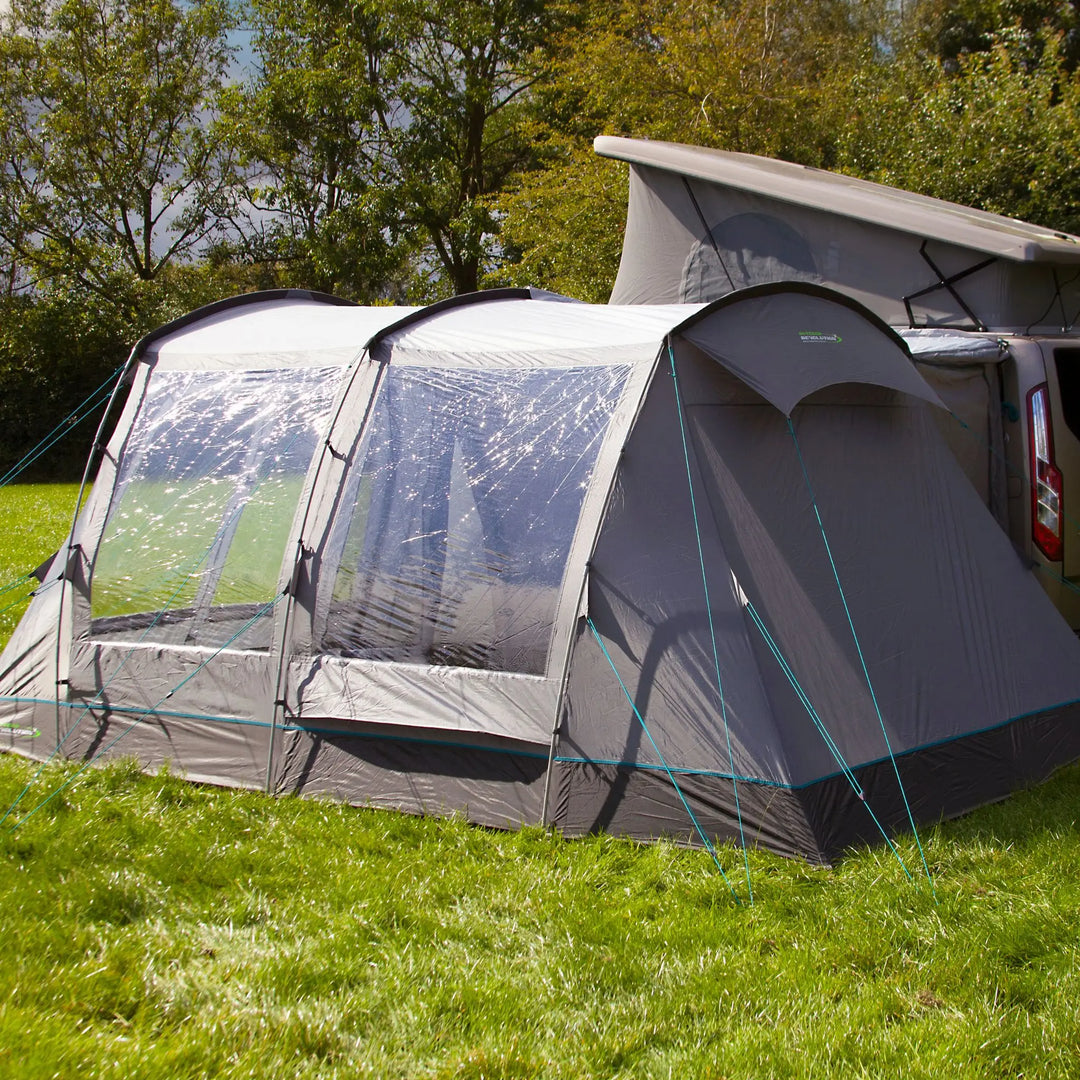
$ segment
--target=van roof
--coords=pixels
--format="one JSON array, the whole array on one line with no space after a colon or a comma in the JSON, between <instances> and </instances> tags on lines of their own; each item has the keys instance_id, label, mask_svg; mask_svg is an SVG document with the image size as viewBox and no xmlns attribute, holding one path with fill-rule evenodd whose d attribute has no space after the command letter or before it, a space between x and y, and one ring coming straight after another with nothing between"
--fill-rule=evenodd
<instances>
[{"instance_id":1,"label":"van roof","mask_svg":"<svg viewBox=\"0 0 1080 1080\"><path fill-rule=\"evenodd\" d=\"M602 136L594 140L594 149L602 156L663 170L921 236L927 236L1009 260L1032 263L1080 262L1080 237L957 204L828 171L759 156L659 141Z\"/></svg>"}]
</instances>

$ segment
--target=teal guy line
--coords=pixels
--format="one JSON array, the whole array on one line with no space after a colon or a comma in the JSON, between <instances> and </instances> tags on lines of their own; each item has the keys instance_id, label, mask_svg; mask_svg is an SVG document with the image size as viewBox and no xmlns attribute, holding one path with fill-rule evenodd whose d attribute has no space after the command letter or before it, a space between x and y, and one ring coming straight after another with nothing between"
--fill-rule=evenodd
<instances>
[{"instance_id":1,"label":"teal guy line","mask_svg":"<svg viewBox=\"0 0 1080 1080\"><path fill-rule=\"evenodd\" d=\"M746 599L746 609L760 632L821 737L856 795L867 811L886 844L897 860L907 878L912 881L912 876L905 863L900 852L866 799L862 786L858 781L800 683L752 604Z\"/></svg>"},{"instance_id":2,"label":"teal guy line","mask_svg":"<svg viewBox=\"0 0 1080 1080\"><path fill-rule=\"evenodd\" d=\"M46 435L0 478L0 487L8 484L38 458L59 441L107 399L110 393L110 387L125 369L126 364L119 367L74 410ZM86 411L82 416L78 415L85 407Z\"/></svg>"},{"instance_id":3,"label":"teal guy line","mask_svg":"<svg viewBox=\"0 0 1080 1080\"><path fill-rule=\"evenodd\" d=\"M793 442L826 552L864 675L899 787L902 798L932 894L936 897L933 880L899 771L885 724L843 588L822 520L816 499L793 423L789 415L787 425Z\"/></svg>"},{"instance_id":4,"label":"teal guy line","mask_svg":"<svg viewBox=\"0 0 1080 1080\"><path fill-rule=\"evenodd\" d=\"M625 684L591 618L586 618L586 622L609 665L633 712L666 772L698 835L736 901L742 903L718 859L716 851L689 804L673 773L667 768L665 760L634 700Z\"/></svg>"},{"instance_id":5,"label":"teal guy line","mask_svg":"<svg viewBox=\"0 0 1080 1080\"><path fill-rule=\"evenodd\" d=\"M720 666L715 628L708 586L708 581L689 454L684 416L675 363L673 347L669 338L668 351L687 478L690 502L698 552L705 607L708 617L712 654L730 771L733 777L734 802L744 863L749 902L753 904L753 895L745 834L737 783L734 779L734 765L730 731Z\"/></svg>"},{"instance_id":6,"label":"teal guy line","mask_svg":"<svg viewBox=\"0 0 1080 1080\"><path fill-rule=\"evenodd\" d=\"M553 760L561 764L602 766L727 780L796 792L806 790L818 784L846 776L843 770L825 774L799 784L758 777L732 774L728 772L667 764L663 766L652 763L558 754ZM309 733L339 738L390 741L508 755L546 761L548 754L512 747L489 746L367 730L351 731L311 724L292 723L278 726L279 731ZM1015 716L985 728L914 747L895 755L900 759L970 738L976 738L1055 710L1080 705L1080 699L1074 699ZM180 719L269 729L269 722L246 718L220 716L154 709L153 716L166 719ZM0 694L0 702L55 706L55 700ZM96 706L99 710L115 713L141 715L145 709L110 704ZM888 755L849 767L853 771L867 769L890 762ZM60 708L85 709L86 704L60 701ZM0 738L5 734L4 724L0 721Z\"/></svg>"},{"instance_id":7,"label":"teal guy line","mask_svg":"<svg viewBox=\"0 0 1080 1080\"><path fill-rule=\"evenodd\" d=\"M113 747L119 741L147 718L155 715L157 707L199 674L203 670L218 656L250 629L260 619L275 608L287 593L283 592L266 604L234 634L173 687L153 706L145 710L126 728L91 757L57 788L35 806L9 828L8 832L13 832L32 817L73 782L83 772Z\"/></svg>"}]
</instances>

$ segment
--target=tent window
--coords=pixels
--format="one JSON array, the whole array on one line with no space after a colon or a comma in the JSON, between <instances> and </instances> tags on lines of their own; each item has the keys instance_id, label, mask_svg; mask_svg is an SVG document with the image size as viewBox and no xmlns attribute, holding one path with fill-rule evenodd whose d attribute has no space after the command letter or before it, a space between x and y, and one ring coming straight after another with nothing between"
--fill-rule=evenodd
<instances>
[{"instance_id":1,"label":"tent window","mask_svg":"<svg viewBox=\"0 0 1080 1080\"><path fill-rule=\"evenodd\" d=\"M571 544L599 450L629 372L624 366L565 369L432 369L388 366L358 460L362 463L350 487L337 544L339 560L323 643L325 650L344 656L493 669L539 674L545 670L558 597Z\"/></svg>"},{"instance_id":2,"label":"tent window","mask_svg":"<svg viewBox=\"0 0 1080 1080\"><path fill-rule=\"evenodd\" d=\"M99 638L220 646L226 643L275 593L287 540L305 476L334 395L339 368L221 372L156 372L122 460L117 485L91 579L92 635ZM232 645L238 648L263 649L269 646L271 619L262 619Z\"/></svg>"}]
</instances>

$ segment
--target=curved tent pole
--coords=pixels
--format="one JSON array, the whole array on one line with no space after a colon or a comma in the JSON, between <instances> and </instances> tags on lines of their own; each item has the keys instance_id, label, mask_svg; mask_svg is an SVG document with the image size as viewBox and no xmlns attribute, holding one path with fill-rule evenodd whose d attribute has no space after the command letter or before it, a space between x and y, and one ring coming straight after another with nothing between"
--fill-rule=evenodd
<instances>
[{"instance_id":1,"label":"curved tent pole","mask_svg":"<svg viewBox=\"0 0 1080 1080\"><path fill-rule=\"evenodd\" d=\"M571 657L575 647L575 634L571 633L568 637L559 668L561 679L555 708L546 769L540 823L543 828L549 827L550 796L555 758L560 737L567 694ZM588 590L589 574L604 519L616 487L618 471L616 467L611 472L593 533L579 586L576 623L583 625L588 620ZM640 385L633 414L627 422L619 455L625 450L626 442L636 425L660 365L664 349L660 349L655 360Z\"/></svg>"},{"instance_id":2,"label":"curved tent pole","mask_svg":"<svg viewBox=\"0 0 1080 1080\"><path fill-rule=\"evenodd\" d=\"M365 356L371 358L375 350L391 335L441 311L454 307L494 299L534 299L532 290L512 288L467 294L429 305L382 328L368 339L353 362L353 367L338 397L337 403L312 480L297 537L297 546L291 575L287 587L286 604L280 623L281 628L273 646L278 649L278 666L271 712L271 726L264 783L267 794L272 790L274 755L279 719L284 714L287 668L286 649L301 569L304 561L311 553L303 541L319 479L328 453L332 459L342 460L347 456L333 446L332 435L351 392ZM379 370L365 413L358 428L356 440L361 438L368 423L371 405L374 401L385 365L380 362Z\"/></svg>"},{"instance_id":3,"label":"curved tent pole","mask_svg":"<svg viewBox=\"0 0 1080 1080\"><path fill-rule=\"evenodd\" d=\"M278 289L245 294L204 305L147 333L136 343L119 373L98 426L82 476L64 552L65 556L60 578L61 593L58 603L56 646L54 662L56 739L60 741L60 704L59 700L64 604L74 550L74 532L97 453L102 450L101 439L122 386L127 382L136 363L143 357L150 345L168 336L224 311L251 304L280 299L306 299L338 306L355 306L353 302L322 293L295 289Z\"/></svg>"},{"instance_id":4,"label":"curved tent pole","mask_svg":"<svg viewBox=\"0 0 1080 1080\"><path fill-rule=\"evenodd\" d=\"M333 460L343 460L347 456L333 445L334 432L366 357L370 359L370 342L364 344L352 363L352 369L338 395L337 401L312 478L298 532L292 571L286 586L285 607L279 623L280 631L272 647L278 650L278 664L271 713L270 737L268 749L264 785L266 793L273 793L273 780L274 753L278 728L283 725L286 704L287 662L286 650L303 563L313 552L305 545L305 536L320 476L328 456ZM373 401L384 365L380 365L378 377L371 396ZM367 423L368 413L366 413L358 431L362 432ZM283 722L279 726L279 715Z\"/></svg>"}]
</instances>

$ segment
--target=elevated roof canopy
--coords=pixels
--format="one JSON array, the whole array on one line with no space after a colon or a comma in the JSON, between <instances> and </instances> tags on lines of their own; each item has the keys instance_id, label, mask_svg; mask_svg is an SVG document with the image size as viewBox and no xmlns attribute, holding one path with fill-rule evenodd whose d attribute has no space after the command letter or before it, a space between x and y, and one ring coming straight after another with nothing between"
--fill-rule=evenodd
<instances>
[{"instance_id":1,"label":"elevated roof canopy","mask_svg":"<svg viewBox=\"0 0 1080 1080\"><path fill-rule=\"evenodd\" d=\"M891 326L948 328L1025 334L1067 332L1080 317L1080 237L850 177L783 161L669 143L603 136L595 142L597 153L630 163L630 198L619 273L610 297L613 304L709 303L736 290L776 281L802 281L835 288L863 304Z\"/></svg>"},{"instance_id":2,"label":"elevated roof canopy","mask_svg":"<svg viewBox=\"0 0 1080 1080\"><path fill-rule=\"evenodd\" d=\"M634 164L650 166L690 177L918 235L927 235L990 255L1020 262L1080 262L1080 237L1047 229L1022 221L828 171L759 156L670 143L600 135L593 144L597 154Z\"/></svg>"}]
</instances>

